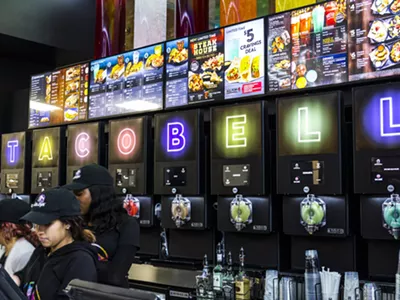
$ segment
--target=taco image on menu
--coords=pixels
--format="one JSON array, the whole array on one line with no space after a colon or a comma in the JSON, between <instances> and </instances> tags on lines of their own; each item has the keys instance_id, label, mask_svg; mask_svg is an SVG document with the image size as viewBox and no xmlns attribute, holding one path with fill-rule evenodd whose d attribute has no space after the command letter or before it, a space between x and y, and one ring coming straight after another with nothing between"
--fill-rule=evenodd
<instances>
[{"instance_id":1,"label":"taco image on menu","mask_svg":"<svg viewBox=\"0 0 400 300\"><path fill-rule=\"evenodd\" d=\"M252 61L251 68L251 76L254 78L259 78L260 76L260 55L259 55L255 57L254 57Z\"/></svg>"},{"instance_id":2,"label":"taco image on menu","mask_svg":"<svg viewBox=\"0 0 400 300\"><path fill-rule=\"evenodd\" d=\"M241 79L240 71L239 70L240 66L240 62L239 59L235 58L232 63L226 71L226 79L230 82L235 82Z\"/></svg>"},{"instance_id":3,"label":"taco image on menu","mask_svg":"<svg viewBox=\"0 0 400 300\"><path fill-rule=\"evenodd\" d=\"M250 70L250 65L251 59L249 55L247 55L241 59L240 66L240 72L241 76L245 82L249 80Z\"/></svg>"}]
</instances>

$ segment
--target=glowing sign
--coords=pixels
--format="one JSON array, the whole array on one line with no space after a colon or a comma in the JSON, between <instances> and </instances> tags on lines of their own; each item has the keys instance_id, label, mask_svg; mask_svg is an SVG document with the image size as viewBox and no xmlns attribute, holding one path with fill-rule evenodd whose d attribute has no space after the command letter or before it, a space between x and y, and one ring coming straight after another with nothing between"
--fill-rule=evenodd
<instances>
[{"instance_id":1,"label":"glowing sign","mask_svg":"<svg viewBox=\"0 0 400 300\"><path fill-rule=\"evenodd\" d=\"M45 136L43 141L42 144L38 160L41 161L42 161L46 158L48 160L53 160L52 148L51 145L50 140L48 136Z\"/></svg>"},{"instance_id":2,"label":"glowing sign","mask_svg":"<svg viewBox=\"0 0 400 300\"><path fill-rule=\"evenodd\" d=\"M185 131L185 128L182 122L171 122L167 124L167 152L179 152L183 150L185 148L186 144L186 139L184 135Z\"/></svg>"},{"instance_id":3,"label":"glowing sign","mask_svg":"<svg viewBox=\"0 0 400 300\"><path fill-rule=\"evenodd\" d=\"M120 153L124 155L128 155L132 153L134 150L136 146L136 135L134 131L132 129L128 128L123 128L125 129L121 130L118 136L117 141L117 146Z\"/></svg>"},{"instance_id":4,"label":"glowing sign","mask_svg":"<svg viewBox=\"0 0 400 300\"><path fill-rule=\"evenodd\" d=\"M247 138L245 132L245 126L247 123L247 117L246 113L241 115L226 116L226 148L238 148L247 147Z\"/></svg>"},{"instance_id":5,"label":"glowing sign","mask_svg":"<svg viewBox=\"0 0 400 300\"><path fill-rule=\"evenodd\" d=\"M17 158L16 156L17 148L19 147L19 143L18 140L11 140L7 142L7 146L9 153L9 163L15 163Z\"/></svg>"},{"instance_id":6,"label":"glowing sign","mask_svg":"<svg viewBox=\"0 0 400 300\"><path fill-rule=\"evenodd\" d=\"M394 124L393 117L393 101L392 97L388 97L384 98L380 98L380 133L382 137L399 136L400 136L400 124ZM386 118L389 117L389 120Z\"/></svg>"},{"instance_id":7,"label":"glowing sign","mask_svg":"<svg viewBox=\"0 0 400 300\"><path fill-rule=\"evenodd\" d=\"M90 149L90 143L89 145L90 136L85 132L83 132L78 135L77 136L75 140L75 152L78 157L83 158L87 157L90 153L89 147Z\"/></svg>"},{"instance_id":8,"label":"glowing sign","mask_svg":"<svg viewBox=\"0 0 400 300\"><path fill-rule=\"evenodd\" d=\"M309 120L308 107L301 107L299 108L298 109L298 142L301 143L309 143L320 142L321 140L321 132L319 131L310 132L309 129Z\"/></svg>"}]
</instances>

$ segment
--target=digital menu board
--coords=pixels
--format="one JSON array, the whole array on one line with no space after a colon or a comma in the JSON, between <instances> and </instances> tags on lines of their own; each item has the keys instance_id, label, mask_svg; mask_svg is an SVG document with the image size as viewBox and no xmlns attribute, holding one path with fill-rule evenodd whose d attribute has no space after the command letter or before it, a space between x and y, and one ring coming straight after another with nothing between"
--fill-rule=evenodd
<instances>
[{"instance_id":1,"label":"digital menu board","mask_svg":"<svg viewBox=\"0 0 400 300\"><path fill-rule=\"evenodd\" d=\"M164 44L160 44L97 60L91 62L90 71L91 69L89 107L89 119L139 112L159 110L163 108L163 88L164 54Z\"/></svg>"},{"instance_id":2,"label":"digital menu board","mask_svg":"<svg viewBox=\"0 0 400 300\"><path fill-rule=\"evenodd\" d=\"M188 58L189 54L188 45L188 37L172 41L168 41L166 44L166 83L165 104L166 108L170 107L186 105L188 102Z\"/></svg>"},{"instance_id":3,"label":"digital menu board","mask_svg":"<svg viewBox=\"0 0 400 300\"><path fill-rule=\"evenodd\" d=\"M99 163L99 132L100 128L99 123L86 123L88 124L72 125L68 126L67 154L67 183L71 182L75 172L81 167L85 165L95 163Z\"/></svg>"},{"instance_id":4,"label":"digital menu board","mask_svg":"<svg viewBox=\"0 0 400 300\"><path fill-rule=\"evenodd\" d=\"M87 116L88 91L89 79L89 64L82 64L39 75L32 76L31 80L30 95L30 111L29 128L34 128L38 127L55 125L77 121L86 120Z\"/></svg>"},{"instance_id":5,"label":"digital menu board","mask_svg":"<svg viewBox=\"0 0 400 300\"><path fill-rule=\"evenodd\" d=\"M195 103L200 101L223 100L224 96L224 28L201 34L190 38L189 43L189 56L188 93L188 103Z\"/></svg>"},{"instance_id":6,"label":"digital menu board","mask_svg":"<svg viewBox=\"0 0 400 300\"><path fill-rule=\"evenodd\" d=\"M146 181L146 166L144 165L147 149L146 144L147 122L148 120L145 116L140 118L127 119L110 121L109 126L109 157L108 165L110 172L114 178L116 187L118 193L145 193L144 189Z\"/></svg>"},{"instance_id":7,"label":"digital menu board","mask_svg":"<svg viewBox=\"0 0 400 300\"><path fill-rule=\"evenodd\" d=\"M213 194L232 194L232 187L239 188L239 192L251 192L255 194L260 194L264 191L263 186L264 170L263 166L264 158L264 112L263 103L259 102L250 104L219 107L211 108L211 179L211 190Z\"/></svg>"},{"instance_id":8,"label":"digital menu board","mask_svg":"<svg viewBox=\"0 0 400 300\"><path fill-rule=\"evenodd\" d=\"M347 63L347 36L348 32L347 23L347 0L338 0L312 6L272 16L267 18L268 52L268 91L278 91L292 89L299 89L346 82L348 78Z\"/></svg>"},{"instance_id":9,"label":"digital menu board","mask_svg":"<svg viewBox=\"0 0 400 300\"><path fill-rule=\"evenodd\" d=\"M400 188L400 88L398 84L385 84L359 88L355 89L353 95L353 103L354 119L353 117L354 131L355 153L354 157L355 174L364 174L364 176L355 176L355 191L358 193L391 193L395 189Z\"/></svg>"},{"instance_id":10,"label":"digital menu board","mask_svg":"<svg viewBox=\"0 0 400 300\"><path fill-rule=\"evenodd\" d=\"M200 140L200 125L202 121L199 109L190 111L178 112L155 115L155 192L159 194L171 193L171 189L177 187L181 190L194 195L199 193L199 184L200 170L199 165L201 158L199 150Z\"/></svg>"},{"instance_id":11,"label":"digital menu board","mask_svg":"<svg viewBox=\"0 0 400 300\"><path fill-rule=\"evenodd\" d=\"M18 133L2 134L2 142L1 149L2 147L1 162L1 193L9 193L11 189L13 193L24 193L25 165L25 156L26 136L25 132L16 132Z\"/></svg>"},{"instance_id":12,"label":"digital menu board","mask_svg":"<svg viewBox=\"0 0 400 300\"><path fill-rule=\"evenodd\" d=\"M329 193L339 192L341 188L340 138L341 112L340 97L338 93L333 93L277 99L277 147L278 163L277 168L279 193L304 193L303 189L307 187L315 191Z\"/></svg>"},{"instance_id":13,"label":"digital menu board","mask_svg":"<svg viewBox=\"0 0 400 300\"><path fill-rule=\"evenodd\" d=\"M224 32L225 54L225 99L236 98L259 94L263 94L265 85L264 72L264 19L259 19L243 23L225 28Z\"/></svg>"},{"instance_id":14,"label":"digital menu board","mask_svg":"<svg viewBox=\"0 0 400 300\"><path fill-rule=\"evenodd\" d=\"M31 193L39 193L46 189L60 185L59 177L60 173L60 158L61 128L57 127L57 128L42 129L33 131L32 140L33 145L32 154L32 178Z\"/></svg>"},{"instance_id":15,"label":"digital menu board","mask_svg":"<svg viewBox=\"0 0 400 300\"><path fill-rule=\"evenodd\" d=\"M377 0L349 0L349 49L348 53L349 67L349 80L358 80L392 76L400 74L400 1L396 0L389 0L385 1Z\"/></svg>"}]
</instances>

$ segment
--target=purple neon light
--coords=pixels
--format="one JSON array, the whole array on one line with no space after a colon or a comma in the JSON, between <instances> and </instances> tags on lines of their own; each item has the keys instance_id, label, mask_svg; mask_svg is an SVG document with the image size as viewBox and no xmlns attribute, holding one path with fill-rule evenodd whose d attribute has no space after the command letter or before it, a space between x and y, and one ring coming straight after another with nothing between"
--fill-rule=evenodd
<instances>
[{"instance_id":1,"label":"purple neon light","mask_svg":"<svg viewBox=\"0 0 400 300\"><path fill-rule=\"evenodd\" d=\"M383 91L381 90L376 91L367 96L368 99L359 99L359 101L364 101L367 103L362 107L358 108L357 118L361 117L361 123L363 130L362 134L369 140L378 146L384 148L394 148L400 146L400 126L396 126L400 124L400 89L396 88L390 88Z\"/></svg>"},{"instance_id":2,"label":"purple neon light","mask_svg":"<svg viewBox=\"0 0 400 300\"><path fill-rule=\"evenodd\" d=\"M17 140L10 140L7 142L6 151L6 156L7 162L9 166L14 166L18 163L20 156L20 148L19 141Z\"/></svg>"},{"instance_id":3,"label":"purple neon light","mask_svg":"<svg viewBox=\"0 0 400 300\"><path fill-rule=\"evenodd\" d=\"M171 117L165 121L162 125L161 132L161 143L162 149L167 157L174 159L178 159L184 156L187 152L190 147L192 140L191 134L191 130L188 124L184 118L176 117Z\"/></svg>"}]
</instances>

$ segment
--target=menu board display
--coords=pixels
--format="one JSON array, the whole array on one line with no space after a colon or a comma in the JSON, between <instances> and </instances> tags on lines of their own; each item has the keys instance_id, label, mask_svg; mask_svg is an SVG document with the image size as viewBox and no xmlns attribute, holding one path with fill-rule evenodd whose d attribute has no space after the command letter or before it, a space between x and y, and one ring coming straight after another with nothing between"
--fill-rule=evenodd
<instances>
[{"instance_id":1,"label":"menu board display","mask_svg":"<svg viewBox=\"0 0 400 300\"><path fill-rule=\"evenodd\" d=\"M219 29L190 38L189 45L189 70L188 79L189 97L188 99L189 103L193 103L201 101L222 100L224 95L223 91L224 89L224 29Z\"/></svg>"},{"instance_id":2,"label":"menu board display","mask_svg":"<svg viewBox=\"0 0 400 300\"><path fill-rule=\"evenodd\" d=\"M264 18L225 28L225 66L228 66L225 72L225 99L236 98L264 93L264 40Z\"/></svg>"},{"instance_id":3,"label":"menu board display","mask_svg":"<svg viewBox=\"0 0 400 300\"><path fill-rule=\"evenodd\" d=\"M346 0L338 0L312 6L273 16L268 18L268 73L269 91L278 91L290 89L299 89L346 82L348 78L347 65L347 21Z\"/></svg>"},{"instance_id":4,"label":"menu board display","mask_svg":"<svg viewBox=\"0 0 400 300\"><path fill-rule=\"evenodd\" d=\"M91 67L89 119L137 112L150 111L162 109L163 105L163 77L164 55L164 44L160 44L105 58L91 62Z\"/></svg>"},{"instance_id":5,"label":"menu board display","mask_svg":"<svg viewBox=\"0 0 400 300\"><path fill-rule=\"evenodd\" d=\"M166 61L167 59L166 68L166 99L165 106L168 107L187 105L188 101L188 38L182 38L182 39L166 42Z\"/></svg>"},{"instance_id":6,"label":"menu board display","mask_svg":"<svg viewBox=\"0 0 400 300\"><path fill-rule=\"evenodd\" d=\"M83 64L47 73L34 76L31 78L30 97L30 111L29 128L55 125L77 121L86 120L87 116L88 89L89 79L89 69L88 64Z\"/></svg>"},{"instance_id":7,"label":"menu board display","mask_svg":"<svg viewBox=\"0 0 400 300\"><path fill-rule=\"evenodd\" d=\"M349 80L358 80L391 76L400 74L400 0L389 0L385 1L379 0L349 0L349 54Z\"/></svg>"}]
</instances>

